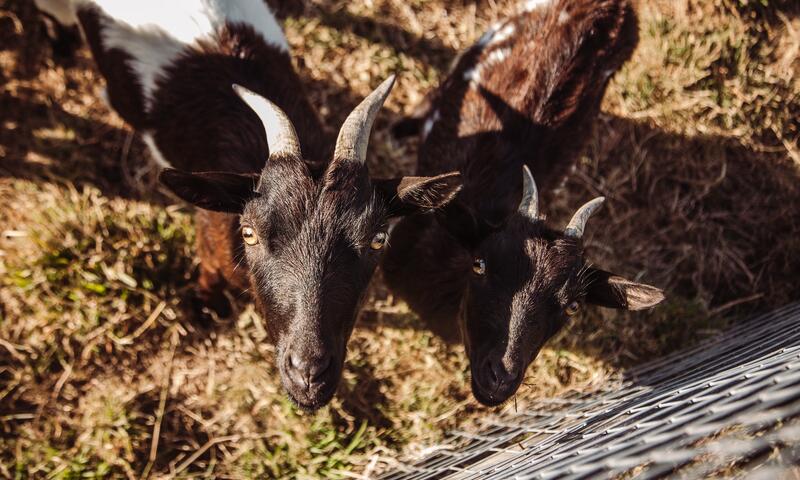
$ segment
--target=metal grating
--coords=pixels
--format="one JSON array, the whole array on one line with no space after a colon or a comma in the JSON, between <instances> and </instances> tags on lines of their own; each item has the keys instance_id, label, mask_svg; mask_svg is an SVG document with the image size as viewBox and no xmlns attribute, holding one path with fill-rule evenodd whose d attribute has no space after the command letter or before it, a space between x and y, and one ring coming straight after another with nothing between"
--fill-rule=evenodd
<instances>
[{"instance_id":1,"label":"metal grating","mask_svg":"<svg viewBox=\"0 0 800 480\"><path fill-rule=\"evenodd\" d=\"M687 351L681 352L632 370L614 388L598 392L537 401L524 412L488 419L479 434L455 430L430 456L412 465L404 465L381 478L394 480L443 479L492 479L611 478L623 475L627 478L648 479L673 475L695 479L721 472L744 472L764 478L777 478L786 466L800 463L800 422L791 420L800 416L800 302L740 324L724 334Z\"/></svg>"}]
</instances>

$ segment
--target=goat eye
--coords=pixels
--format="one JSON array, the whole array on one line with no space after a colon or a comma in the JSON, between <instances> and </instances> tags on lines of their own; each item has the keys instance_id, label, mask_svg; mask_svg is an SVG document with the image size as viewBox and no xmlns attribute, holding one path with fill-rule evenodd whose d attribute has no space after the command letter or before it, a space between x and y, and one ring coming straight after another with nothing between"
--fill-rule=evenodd
<instances>
[{"instance_id":1,"label":"goat eye","mask_svg":"<svg viewBox=\"0 0 800 480\"><path fill-rule=\"evenodd\" d=\"M386 244L388 237L387 233L383 232L380 232L375 235L371 241L370 246L371 250L379 250L383 249Z\"/></svg>"},{"instance_id":2,"label":"goat eye","mask_svg":"<svg viewBox=\"0 0 800 480\"><path fill-rule=\"evenodd\" d=\"M253 246L259 243L258 237L254 229L248 226L244 226L242 229L242 235L244 242L248 245Z\"/></svg>"},{"instance_id":3,"label":"goat eye","mask_svg":"<svg viewBox=\"0 0 800 480\"><path fill-rule=\"evenodd\" d=\"M472 268L474 273L481 276L485 275L486 271L486 264L485 260L481 259L476 259L473 264Z\"/></svg>"},{"instance_id":4,"label":"goat eye","mask_svg":"<svg viewBox=\"0 0 800 480\"><path fill-rule=\"evenodd\" d=\"M576 301L572 301L565 309L565 313L569 316L573 316L577 314L580 310L580 304Z\"/></svg>"}]
</instances>

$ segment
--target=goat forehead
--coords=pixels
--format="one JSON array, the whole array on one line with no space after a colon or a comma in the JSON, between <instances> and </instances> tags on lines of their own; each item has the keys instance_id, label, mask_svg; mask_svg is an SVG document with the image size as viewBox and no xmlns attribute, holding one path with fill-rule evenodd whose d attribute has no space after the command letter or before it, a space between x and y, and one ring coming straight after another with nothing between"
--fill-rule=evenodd
<instances>
[{"instance_id":1,"label":"goat forehead","mask_svg":"<svg viewBox=\"0 0 800 480\"><path fill-rule=\"evenodd\" d=\"M501 273L500 281L506 288L516 292L540 292L544 295L550 294L555 289L561 288L571 276L581 258L577 250L561 247L546 239L539 236L526 236L521 232L517 232L520 236L510 235L507 231L505 235L501 233L488 249L489 261L495 264L495 269Z\"/></svg>"},{"instance_id":2,"label":"goat forehead","mask_svg":"<svg viewBox=\"0 0 800 480\"><path fill-rule=\"evenodd\" d=\"M297 239L307 248L316 249L321 253L329 254L337 248L354 248L380 222L381 214L379 206L373 197L364 198L351 192L328 192L323 189L307 206L306 212L306 218L302 219L302 226Z\"/></svg>"}]
</instances>

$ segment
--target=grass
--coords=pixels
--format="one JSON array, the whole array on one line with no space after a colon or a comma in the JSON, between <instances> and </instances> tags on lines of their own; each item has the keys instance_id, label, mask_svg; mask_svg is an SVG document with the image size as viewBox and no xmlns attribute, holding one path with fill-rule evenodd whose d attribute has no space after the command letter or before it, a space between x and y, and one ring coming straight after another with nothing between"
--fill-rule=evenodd
<instances>
[{"instance_id":1,"label":"grass","mask_svg":"<svg viewBox=\"0 0 800 480\"><path fill-rule=\"evenodd\" d=\"M350 346L344 378L334 403L314 415L295 410L282 394L264 324L247 302L239 301L235 318L199 325L189 317L196 266L193 259L191 211L157 190L152 167L138 138L98 100L102 82L85 50L71 66L53 61L29 2L0 1L0 356L0 478L331 478L370 477L395 465L399 456L414 459L452 427L475 428L490 411L470 397L468 367L462 348L434 337L405 306L394 301L377 277ZM564 221L579 203L600 192L610 198L592 233L590 258L601 265L667 288L669 300L654 312L635 314L590 309L548 345L530 369L523 389L504 409L523 408L528 399L602 388L622 369L687 346L746 315L798 299L794 286L800 269L800 129L800 13L792 1L664 0L639 4L641 43L634 58L613 81L589 149L565 185L546 205L553 222ZM476 39L487 25L512 8L512 2L373 1L313 0L280 8L300 73L329 127L334 128L377 80L397 70L401 79L377 125L369 167L380 176L413 171L415 143L389 140L387 125L412 109L443 76L453 55Z\"/></svg>"}]
</instances>

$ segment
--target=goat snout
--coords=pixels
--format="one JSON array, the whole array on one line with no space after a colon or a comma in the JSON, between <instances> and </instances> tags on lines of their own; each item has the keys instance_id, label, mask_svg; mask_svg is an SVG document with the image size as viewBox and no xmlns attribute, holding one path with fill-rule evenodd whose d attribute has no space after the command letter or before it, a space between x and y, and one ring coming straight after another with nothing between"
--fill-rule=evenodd
<instances>
[{"instance_id":1,"label":"goat snout","mask_svg":"<svg viewBox=\"0 0 800 480\"><path fill-rule=\"evenodd\" d=\"M304 355L297 353L291 353L287 355L286 370L291 381L298 387L310 389L314 386L324 382L325 373L329 370L333 362L331 354L309 355Z\"/></svg>"},{"instance_id":2,"label":"goat snout","mask_svg":"<svg viewBox=\"0 0 800 480\"><path fill-rule=\"evenodd\" d=\"M487 356L473 375L473 390L476 397L481 403L491 406L497 405L508 399L516 390L519 384L522 370L518 362L505 359L503 355L494 353Z\"/></svg>"}]
</instances>

